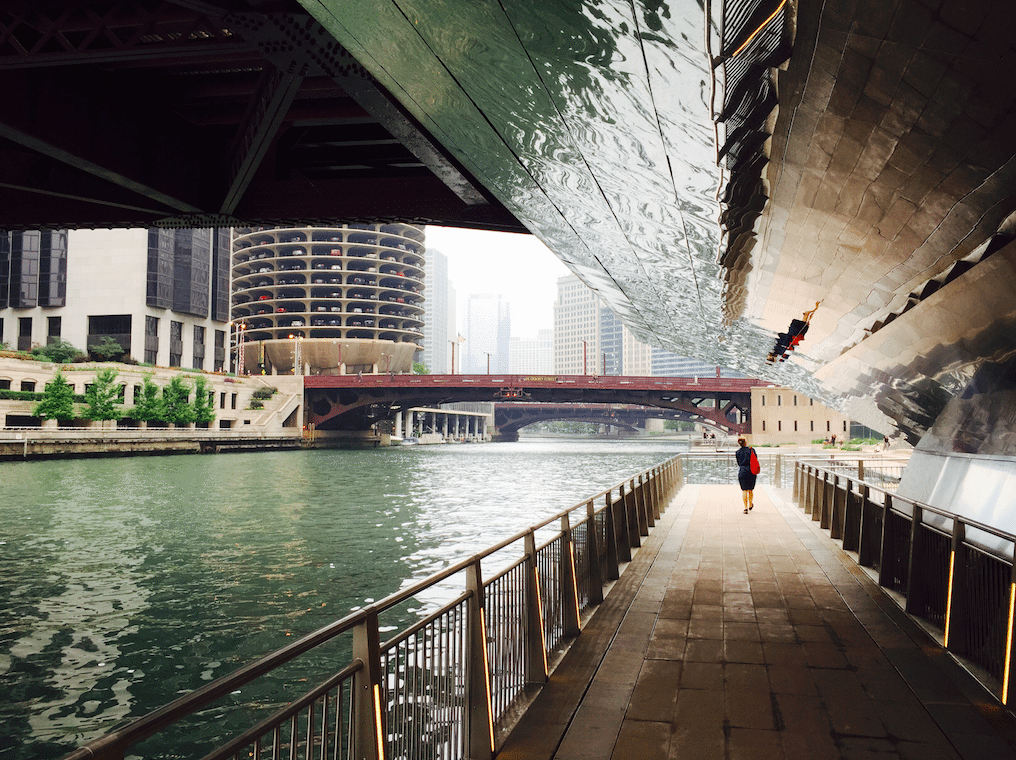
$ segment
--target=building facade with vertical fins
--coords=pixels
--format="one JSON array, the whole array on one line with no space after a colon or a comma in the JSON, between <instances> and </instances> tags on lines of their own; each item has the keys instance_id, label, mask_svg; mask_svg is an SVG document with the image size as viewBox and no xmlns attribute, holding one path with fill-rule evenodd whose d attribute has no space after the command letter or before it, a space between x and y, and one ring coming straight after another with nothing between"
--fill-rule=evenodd
<instances>
[{"instance_id":1,"label":"building facade with vertical fins","mask_svg":"<svg viewBox=\"0 0 1016 760\"><path fill-rule=\"evenodd\" d=\"M228 229L117 229L91 230L0 232L0 340L11 348L25 351L60 339L86 350L108 336L119 342L126 356L153 365L222 371L228 368L228 302L230 242Z\"/></svg>"}]
</instances>

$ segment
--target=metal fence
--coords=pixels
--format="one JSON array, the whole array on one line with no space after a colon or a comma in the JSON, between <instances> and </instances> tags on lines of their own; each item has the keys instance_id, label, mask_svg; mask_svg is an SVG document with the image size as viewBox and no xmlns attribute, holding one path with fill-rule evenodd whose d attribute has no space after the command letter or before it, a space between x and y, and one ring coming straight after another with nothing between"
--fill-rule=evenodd
<instances>
[{"instance_id":1,"label":"metal fence","mask_svg":"<svg viewBox=\"0 0 1016 760\"><path fill-rule=\"evenodd\" d=\"M856 552L859 564L876 570L879 584L904 596L906 611L941 632L944 647L982 670L981 682L1007 705L1012 668L1012 637L1016 598L1016 578L1013 556L1016 540L1014 535L894 493L894 489L860 479L857 469L843 468L840 463L799 461L794 468L793 499L835 539L841 539L845 550ZM871 470L865 463L860 474L869 475Z\"/></svg>"},{"instance_id":2,"label":"metal fence","mask_svg":"<svg viewBox=\"0 0 1016 760\"><path fill-rule=\"evenodd\" d=\"M415 584L315 632L68 754L64 760L121 760L138 743L185 720L256 679L343 636L352 636L352 660L322 683L270 717L207 754L203 760L249 760L378 758L382 760L449 760L490 758L515 720L529 687L547 682L551 657L580 633L582 614L603 600L604 585L615 578L683 482L682 459L675 457ZM455 597L382 643L379 616L418 596L460 578L464 581ZM518 551L522 553L484 583L481 562L500 552ZM537 532L557 528L552 538L537 545Z\"/></svg>"}]
</instances>

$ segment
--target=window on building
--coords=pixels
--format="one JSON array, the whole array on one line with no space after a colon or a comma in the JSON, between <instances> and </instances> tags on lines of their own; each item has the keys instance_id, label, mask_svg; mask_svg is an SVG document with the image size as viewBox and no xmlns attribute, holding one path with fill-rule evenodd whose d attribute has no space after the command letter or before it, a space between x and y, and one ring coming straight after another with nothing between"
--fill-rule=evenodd
<instances>
[{"instance_id":1,"label":"window on building","mask_svg":"<svg viewBox=\"0 0 1016 760\"><path fill-rule=\"evenodd\" d=\"M810 421L810 431L813 432L814 432L814 421Z\"/></svg>"},{"instance_id":2,"label":"window on building","mask_svg":"<svg viewBox=\"0 0 1016 760\"><path fill-rule=\"evenodd\" d=\"M0 390L9 390L11 386L11 380L9 379L0 378Z\"/></svg>"},{"instance_id":3,"label":"window on building","mask_svg":"<svg viewBox=\"0 0 1016 760\"><path fill-rule=\"evenodd\" d=\"M20 384L20 390L26 392L34 392L36 387L36 381L24 380Z\"/></svg>"},{"instance_id":4,"label":"window on building","mask_svg":"<svg viewBox=\"0 0 1016 760\"><path fill-rule=\"evenodd\" d=\"M831 427L829 426L831 425L830 421L827 420L827 432L831 431Z\"/></svg>"},{"instance_id":5,"label":"window on building","mask_svg":"<svg viewBox=\"0 0 1016 760\"><path fill-rule=\"evenodd\" d=\"M47 326L47 343L52 343L61 338L62 319L59 315L52 317L48 317Z\"/></svg>"},{"instance_id":6,"label":"window on building","mask_svg":"<svg viewBox=\"0 0 1016 760\"><path fill-rule=\"evenodd\" d=\"M762 431L765 432L766 428L766 423L763 419L762 424Z\"/></svg>"},{"instance_id":7,"label":"window on building","mask_svg":"<svg viewBox=\"0 0 1016 760\"><path fill-rule=\"evenodd\" d=\"M29 351L32 347L31 343L32 329L32 317L21 317L19 321L18 343L17 348L21 351Z\"/></svg>"},{"instance_id":8,"label":"window on building","mask_svg":"<svg viewBox=\"0 0 1016 760\"><path fill-rule=\"evenodd\" d=\"M780 421L778 421L778 431L781 431L782 429L782 422Z\"/></svg>"},{"instance_id":9,"label":"window on building","mask_svg":"<svg viewBox=\"0 0 1016 760\"><path fill-rule=\"evenodd\" d=\"M843 422L843 432L847 432L847 429L848 423L845 419Z\"/></svg>"},{"instance_id":10,"label":"window on building","mask_svg":"<svg viewBox=\"0 0 1016 760\"><path fill-rule=\"evenodd\" d=\"M170 336L171 340L178 340L182 341L183 323L181 322L171 320Z\"/></svg>"},{"instance_id":11,"label":"window on building","mask_svg":"<svg viewBox=\"0 0 1016 760\"><path fill-rule=\"evenodd\" d=\"M178 367L182 366L183 342L182 344L183 323L171 320L170 325L170 341L169 366Z\"/></svg>"},{"instance_id":12,"label":"window on building","mask_svg":"<svg viewBox=\"0 0 1016 760\"><path fill-rule=\"evenodd\" d=\"M193 328L193 360L192 367L195 369L203 369L204 365L205 347L204 343L205 339L205 327L196 325Z\"/></svg>"},{"instance_id":13,"label":"window on building","mask_svg":"<svg viewBox=\"0 0 1016 760\"><path fill-rule=\"evenodd\" d=\"M158 330L160 321L158 317L150 316L146 316L145 331L145 335L158 336Z\"/></svg>"},{"instance_id":14,"label":"window on building","mask_svg":"<svg viewBox=\"0 0 1016 760\"><path fill-rule=\"evenodd\" d=\"M236 409L237 399L237 394L232 392L231 397L231 409Z\"/></svg>"},{"instance_id":15,"label":"window on building","mask_svg":"<svg viewBox=\"0 0 1016 760\"><path fill-rule=\"evenodd\" d=\"M781 407L782 397L781 395L777 395L777 405Z\"/></svg>"},{"instance_id":16,"label":"window on building","mask_svg":"<svg viewBox=\"0 0 1016 760\"><path fill-rule=\"evenodd\" d=\"M814 399L809 399L809 405L812 406L814 405Z\"/></svg>"},{"instance_id":17,"label":"window on building","mask_svg":"<svg viewBox=\"0 0 1016 760\"><path fill-rule=\"evenodd\" d=\"M219 405L220 409L225 409L226 405L226 392L222 391L224 392L220 392L220 396Z\"/></svg>"},{"instance_id":18,"label":"window on building","mask_svg":"<svg viewBox=\"0 0 1016 760\"><path fill-rule=\"evenodd\" d=\"M794 432L797 432L798 430L798 421L795 420L793 423L794 427Z\"/></svg>"},{"instance_id":19,"label":"window on building","mask_svg":"<svg viewBox=\"0 0 1016 760\"><path fill-rule=\"evenodd\" d=\"M798 399L796 395L796 393L793 397L793 405L796 406L798 405Z\"/></svg>"},{"instance_id":20,"label":"window on building","mask_svg":"<svg viewBox=\"0 0 1016 760\"><path fill-rule=\"evenodd\" d=\"M761 405L764 406L766 405L766 397L763 395L761 398Z\"/></svg>"}]
</instances>

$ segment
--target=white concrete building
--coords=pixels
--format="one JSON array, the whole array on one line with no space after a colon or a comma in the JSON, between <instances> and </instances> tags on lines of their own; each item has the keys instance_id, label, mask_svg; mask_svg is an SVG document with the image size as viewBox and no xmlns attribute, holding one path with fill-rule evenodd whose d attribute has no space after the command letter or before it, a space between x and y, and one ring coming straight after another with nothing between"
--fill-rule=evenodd
<instances>
[{"instance_id":1,"label":"white concrete building","mask_svg":"<svg viewBox=\"0 0 1016 760\"><path fill-rule=\"evenodd\" d=\"M419 355L417 360L425 365L434 374L452 373L451 360L452 341L456 339L455 324L455 291L448 278L448 258L437 249L429 248L427 252L425 267L425 288L426 298L424 305L423 352Z\"/></svg>"},{"instance_id":2,"label":"white concrete building","mask_svg":"<svg viewBox=\"0 0 1016 760\"><path fill-rule=\"evenodd\" d=\"M59 338L83 350L108 337L115 339L127 355L147 364L219 371L227 368L229 236L226 230L113 229L48 232L0 233L0 341L15 349L28 350Z\"/></svg>"},{"instance_id":3,"label":"white concrete building","mask_svg":"<svg viewBox=\"0 0 1016 760\"><path fill-rule=\"evenodd\" d=\"M509 355L509 373L514 374L545 375L553 374L554 370L553 330L549 329L538 330L537 338L528 338L514 337L510 338Z\"/></svg>"}]
</instances>

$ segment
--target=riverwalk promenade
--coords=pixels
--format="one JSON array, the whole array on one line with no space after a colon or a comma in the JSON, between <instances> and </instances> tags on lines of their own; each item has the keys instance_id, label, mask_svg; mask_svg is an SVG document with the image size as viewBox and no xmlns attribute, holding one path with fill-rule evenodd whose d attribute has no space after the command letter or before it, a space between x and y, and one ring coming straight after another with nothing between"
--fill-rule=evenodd
<instances>
[{"instance_id":1,"label":"riverwalk promenade","mask_svg":"<svg viewBox=\"0 0 1016 760\"><path fill-rule=\"evenodd\" d=\"M973 760L1016 758L1016 721L824 533L791 502L789 490L759 487L751 514L743 514L739 490L733 485L687 485L679 492L594 617L588 623L497 756L499 760L675 759L679 760L831 760L836 759Z\"/></svg>"}]
</instances>

